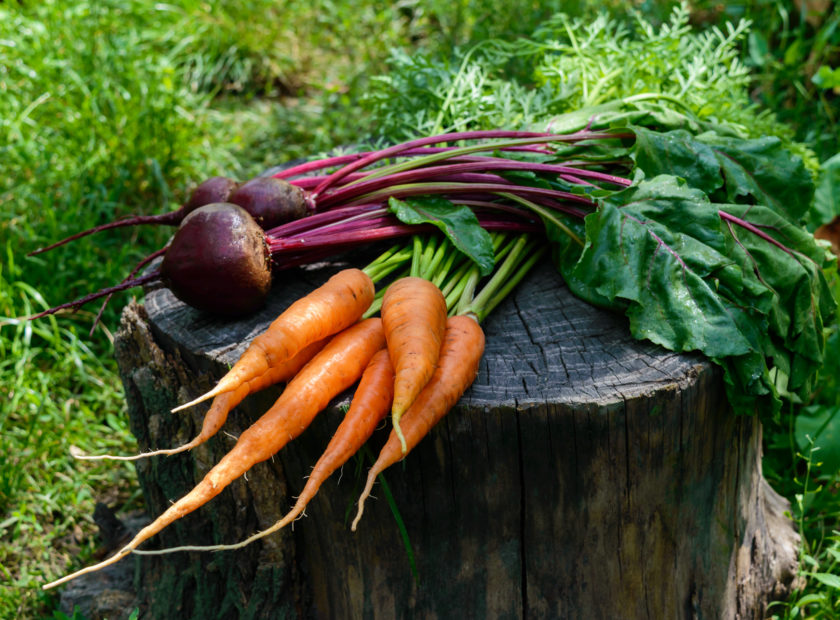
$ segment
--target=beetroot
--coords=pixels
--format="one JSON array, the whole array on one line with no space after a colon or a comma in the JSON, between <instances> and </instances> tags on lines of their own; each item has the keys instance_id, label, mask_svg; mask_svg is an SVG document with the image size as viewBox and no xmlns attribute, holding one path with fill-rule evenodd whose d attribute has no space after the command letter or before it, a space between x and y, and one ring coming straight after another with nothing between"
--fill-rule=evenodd
<instances>
[{"instance_id":1,"label":"beetroot","mask_svg":"<svg viewBox=\"0 0 840 620\"><path fill-rule=\"evenodd\" d=\"M285 223L306 216L308 211L304 198L304 192L300 188L280 179L271 177L257 177L238 187L229 197L229 202L238 205L246 210L265 231Z\"/></svg>"},{"instance_id":2,"label":"beetroot","mask_svg":"<svg viewBox=\"0 0 840 620\"><path fill-rule=\"evenodd\" d=\"M271 285L271 258L263 231L243 208L229 203L215 203L198 208L185 217L165 254L160 273L161 278L179 299L196 308L227 316L243 315L258 309L264 302Z\"/></svg>"},{"instance_id":3,"label":"beetroot","mask_svg":"<svg viewBox=\"0 0 840 620\"><path fill-rule=\"evenodd\" d=\"M182 208L183 212L182 216L187 214L202 206L217 203L229 202L230 196L240 184L232 179L221 176L214 176L204 181L195 188L187 201Z\"/></svg>"}]
</instances>

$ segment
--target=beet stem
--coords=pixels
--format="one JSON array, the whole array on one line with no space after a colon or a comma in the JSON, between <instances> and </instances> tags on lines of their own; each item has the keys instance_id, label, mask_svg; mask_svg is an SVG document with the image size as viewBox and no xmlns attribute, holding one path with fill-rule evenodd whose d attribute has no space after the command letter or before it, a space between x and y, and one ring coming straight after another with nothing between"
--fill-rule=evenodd
<instances>
[{"instance_id":1,"label":"beet stem","mask_svg":"<svg viewBox=\"0 0 840 620\"><path fill-rule=\"evenodd\" d=\"M488 193L497 193L501 192L530 197L537 196L574 202L594 207L595 203L587 197L567 192L522 185L494 183L480 183L430 182L399 185L391 186L384 189L372 192L360 197L359 200L374 201L390 197L414 196L427 194Z\"/></svg>"},{"instance_id":2,"label":"beet stem","mask_svg":"<svg viewBox=\"0 0 840 620\"><path fill-rule=\"evenodd\" d=\"M782 243L749 222L737 217L722 210L718 211L720 218L739 226L747 231L751 232L765 241L777 247L792 256L794 256L793 251Z\"/></svg>"},{"instance_id":3,"label":"beet stem","mask_svg":"<svg viewBox=\"0 0 840 620\"><path fill-rule=\"evenodd\" d=\"M406 142L375 152L346 165L333 173L318 186L312 193L316 196L320 194L350 173L356 171L380 160L397 155L413 148L445 142L480 139L532 139L538 142L559 141L579 141L592 138L603 137L615 137L611 134L605 133L600 134L584 131L563 135L544 132L530 132L495 130L456 132L421 138ZM506 146L519 146L515 144Z\"/></svg>"},{"instance_id":4,"label":"beet stem","mask_svg":"<svg viewBox=\"0 0 840 620\"><path fill-rule=\"evenodd\" d=\"M340 166L357 160L367 155L370 152L355 153L315 160L294 166L278 172L272 175L275 178L287 180L291 177L302 175L334 166Z\"/></svg>"},{"instance_id":5,"label":"beet stem","mask_svg":"<svg viewBox=\"0 0 840 620\"><path fill-rule=\"evenodd\" d=\"M331 223L339 221L348 216L353 216L365 212L382 208L383 204L381 201L373 204L356 205L351 207L344 207L336 208L320 213L286 223L266 231L267 238L283 238Z\"/></svg>"}]
</instances>

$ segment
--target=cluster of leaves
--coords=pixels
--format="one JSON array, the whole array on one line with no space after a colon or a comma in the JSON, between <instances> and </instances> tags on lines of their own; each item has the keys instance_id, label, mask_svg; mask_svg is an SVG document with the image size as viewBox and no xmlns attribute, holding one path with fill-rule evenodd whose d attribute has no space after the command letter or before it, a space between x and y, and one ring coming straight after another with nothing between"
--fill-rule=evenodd
<instances>
[{"instance_id":1,"label":"cluster of leaves","mask_svg":"<svg viewBox=\"0 0 840 620\"><path fill-rule=\"evenodd\" d=\"M777 123L769 112L759 112L748 93L750 78L747 67L739 60L739 47L749 28L746 22L699 32L690 27L687 6L676 7L668 22L657 29L639 16L630 28L626 20L612 19L604 13L588 20L559 14L547 20L531 37L512 41L488 40L447 60L431 54L393 53L388 74L373 79L365 101L385 137L397 139L420 133L431 133L468 127L479 128L531 126L544 123L550 116L631 97L624 105L632 109L640 94L657 94L673 108L689 111L696 118L727 126L742 136L778 135L788 138L792 132L787 126Z\"/></svg>"},{"instance_id":2,"label":"cluster of leaves","mask_svg":"<svg viewBox=\"0 0 840 620\"><path fill-rule=\"evenodd\" d=\"M677 351L700 351L723 367L729 400L738 413L777 415L783 398L799 403L808 401L823 360L824 326L832 320L836 304L824 273L835 266L835 259L802 225L815 197L814 181L800 158L791 154L777 137L744 139L708 130L695 135L685 129L661 130L669 115L647 115L658 130L629 125L595 133L596 138L559 147L559 153L519 153L516 157L561 163L567 158L612 172L633 163L636 178L630 187L616 192L590 183L577 185L524 168L503 173L511 183L586 194L595 199L598 207L583 218L538 209L555 249L557 264L572 292L594 304L626 313L632 334ZM441 199L392 201L399 219L409 224L442 220L445 212L459 213L452 203ZM480 237L463 234L465 228L481 229L478 220L452 222L445 227L460 229L457 239L468 242L467 254L477 261Z\"/></svg>"},{"instance_id":3,"label":"cluster of leaves","mask_svg":"<svg viewBox=\"0 0 840 620\"><path fill-rule=\"evenodd\" d=\"M689 25L689 10L682 4L659 29L638 17L632 27L605 15L586 21L560 14L548 20L530 37L508 42L488 40L449 62L428 56L393 55L391 73L374 80L367 102L385 135L395 139L427 132L471 128L549 126L555 131L572 131L590 125L605 127L634 124L637 140L632 152L599 153L616 161L631 156L641 174L637 186L601 200L599 210L586 218L586 246L580 255L561 233L552 237L561 245L558 263L573 291L594 303L627 311L634 334L675 350L700 350L724 366L731 400L739 410L754 410L756 397L768 397L769 411L778 412L781 396L805 403L822 360L824 322L831 320L834 302L823 275L829 256L801 226L825 223L836 209L833 165L820 167L810 150L792 140L792 130L749 100L749 70L740 60L739 46L749 32L747 22L696 32ZM814 179L818 174L821 194L815 203Z\"/></svg>"},{"instance_id":4,"label":"cluster of leaves","mask_svg":"<svg viewBox=\"0 0 840 620\"><path fill-rule=\"evenodd\" d=\"M636 140L630 154L637 166L637 184L601 200L598 211L586 218L586 245L580 255L566 242L558 264L573 292L599 305L623 310L630 319L630 328L636 337L648 339L675 351L700 350L724 367L730 400L738 411L753 412L758 401L763 413L777 413L783 397L806 403L813 389L813 381L823 361L824 325L833 318L835 303L824 274L833 264L831 255L800 225L812 202L814 185L800 158L791 156L776 138L745 140L708 132L695 136L682 129L663 133L635 127Z\"/></svg>"}]
</instances>

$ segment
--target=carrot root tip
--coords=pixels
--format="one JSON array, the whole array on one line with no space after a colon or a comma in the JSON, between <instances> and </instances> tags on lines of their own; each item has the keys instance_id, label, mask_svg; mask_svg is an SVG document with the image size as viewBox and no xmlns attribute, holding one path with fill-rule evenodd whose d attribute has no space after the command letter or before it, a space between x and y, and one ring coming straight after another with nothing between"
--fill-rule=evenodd
<instances>
[{"instance_id":1,"label":"carrot root tip","mask_svg":"<svg viewBox=\"0 0 840 620\"><path fill-rule=\"evenodd\" d=\"M133 461L154 456L177 454L189 450L202 442L194 440L175 448L162 449L131 455L114 455L108 454L90 455L75 446L71 446L69 450L72 457L78 460L98 461L102 460Z\"/></svg>"},{"instance_id":2,"label":"carrot root tip","mask_svg":"<svg viewBox=\"0 0 840 620\"><path fill-rule=\"evenodd\" d=\"M370 495L377 474L372 470L369 475L365 487L359 500L357 513L351 525L351 531L355 532L358 524L363 514L365 501Z\"/></svg>"},{"instance_id":3,"label":"carrot root tip","mask_svg":"<svg viewBox=\"0 0 840 620\"><path fill-rule=\"evenodd\" d=\"M403 433L400 426L400 416L396 415L393 418L393 429L399 441L402 455L405 456L408 450L406 441Z\"/></svg>"},{"instance_id":4,"label":"carrot root tip","mask_svg":"<svg viewBox=\"0 0 840 620\"><path fill-rule=\"evenodd\" d=\"M218 385L217 387L193 400L187 403L177 406L170 411L174 413L184 410L207 400L227 391L219 387Z\"/></svg>"},{"instance_id":5,"label":"carrot root tip","mask_svg":"<svg viewBox=\"0 0 840 620\"><path fill-rule=\"evenodd\" d=\"M109 558L97 564L84 568L53 581L43 585L41 590L47 590L72 580L80 576L94 572L113 564L132 552L132 546L126 546Z\"/></svg>"}]
</instances>

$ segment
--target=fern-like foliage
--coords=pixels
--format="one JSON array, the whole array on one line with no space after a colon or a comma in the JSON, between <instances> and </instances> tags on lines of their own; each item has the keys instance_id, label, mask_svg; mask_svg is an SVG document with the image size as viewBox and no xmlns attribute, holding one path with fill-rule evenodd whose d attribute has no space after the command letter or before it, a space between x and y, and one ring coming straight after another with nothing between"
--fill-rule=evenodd
<instances>
[{"instance_id":1,"label":"fern-like foliage","mask_svg":"<svg viewBox=\"0 0 840 620\"><path fill-rule=\"evenodd\" d=\"M471 128L518 128L545 124L550 117L610 104L612 114L627 116L648 109L654 101L661 119L663 109L702 123L712 123L738 137L753 138L769 135L780 137L786 146L801 156L813 171L818 164L806 148L793 142L791 129L777 121L769 111L760 111L749 97L750 73L740 59L740 50L751 25L746 20L697 32L690 24L687 3L675 8L668 21L657 27L638 14L629 22L601 14L587 21L560 13L545 21L532 36L511 41L487 40L447 58L393 51L388 74L373 79L363 103L373 115L379 134L388 139L400 140L419 135Z\"/></svg>"}]
</instances>

